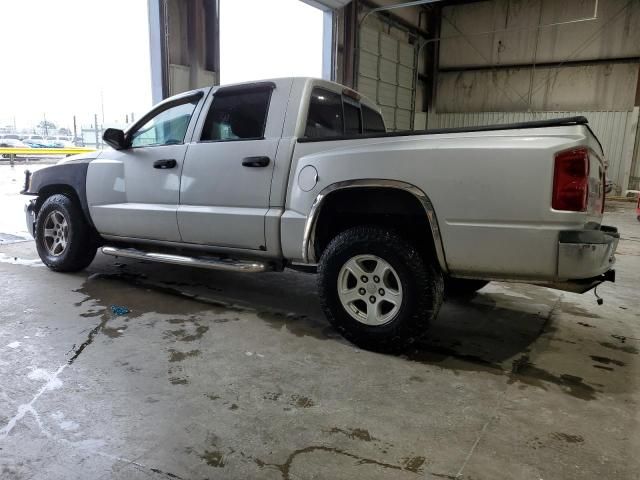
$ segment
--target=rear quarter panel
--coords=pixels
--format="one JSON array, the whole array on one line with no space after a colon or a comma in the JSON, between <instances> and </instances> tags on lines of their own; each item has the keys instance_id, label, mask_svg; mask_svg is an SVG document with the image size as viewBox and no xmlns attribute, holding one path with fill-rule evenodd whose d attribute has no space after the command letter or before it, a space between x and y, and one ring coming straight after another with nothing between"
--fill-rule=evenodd
<instances>
[{"instance_id":1,"label":"rear quarter panel","mask_svg":"<svg viewBox=\"0 0 640 480\"><path fill-rule=\"evenodd\" d=\"M424 191L433 204L440 227L448 271L454 274L480 277L545 280L555 277L557 266L557 239L559 230L584 228L589 222L600 223L601 214L558 212L551 210L554 154L561 150L587 144L592 141L583 125L531 129L457 133L302 143L296 143L289 184L289 192L282 226L283 250L286 257L296 260L301 258L304 222L314 200L320 191L335 182L358 179L392 179L412 184ZM318 182L313 190L304 193L297 184L298 173L306 165L313 165L318 172Z\"/></svg>"}]
</instances>

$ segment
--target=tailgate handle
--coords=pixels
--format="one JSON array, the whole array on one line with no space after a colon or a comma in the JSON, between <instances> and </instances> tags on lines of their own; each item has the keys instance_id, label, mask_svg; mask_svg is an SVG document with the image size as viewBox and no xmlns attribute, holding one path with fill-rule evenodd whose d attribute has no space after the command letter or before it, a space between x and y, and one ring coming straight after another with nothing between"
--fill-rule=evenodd
<instances>
[{"instance_id":1,"label":"tailgate handle","mask_svg":"<svg viewBox=\"0 0 640 480\"><path fill-rule=\"evenodd\" d=\"M248 167L264 167L268 166L270 162L270 158L266 156L253 156L249 157L245 157L242 161L242 165Z\"/></svg>"},{"instance_id":2,"label":"tailgate handle","mask_svg":"<svg viewBox=\"0 0 640 480\"><path fill-rule=\"evenodd\" d=\"M177 163L176 160L172 159L161 159L163 160L158 160L154 161L153 166L154 168L159 169L170 169L176 167Z\"/></svg>"}]
</instances>

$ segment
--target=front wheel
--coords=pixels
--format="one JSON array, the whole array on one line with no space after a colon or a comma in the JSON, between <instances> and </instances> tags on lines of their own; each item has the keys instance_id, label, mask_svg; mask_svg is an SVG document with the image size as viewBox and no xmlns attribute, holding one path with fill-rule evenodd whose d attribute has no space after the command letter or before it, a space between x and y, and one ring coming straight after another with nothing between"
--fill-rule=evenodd
<instances>
[{"instance_id":1,"label":"front wheel","mask_svg":"<svg viewBox=\"0 0 640 480\"><path fill-rule=\"evenodd\" d=\"M60 194L56 194L46 199L39 211L36 222L35 240L38 253L43 263L52 270L63 272L70 272L82 270L90 264L96 255L97 248L88 224L79 206L67 196Z\"/></svg>"},{"instance_id":2,"label":"front wheel","mask_svg":"<svg viewBox=\"0 0 640 480\"><path fill-rule=\"evenodd\" d=\"M356 345L369 350L394 353L402 351L424 335L430 320L436 317L443 301L443 279L441 271L430 259L426 258L410 243L393 231L378 227L363 226L351 228L339 234L329 243L320 260L318 272L319 293L323 309L330 322L343 336Z\"/></svg>"}]
</instances>

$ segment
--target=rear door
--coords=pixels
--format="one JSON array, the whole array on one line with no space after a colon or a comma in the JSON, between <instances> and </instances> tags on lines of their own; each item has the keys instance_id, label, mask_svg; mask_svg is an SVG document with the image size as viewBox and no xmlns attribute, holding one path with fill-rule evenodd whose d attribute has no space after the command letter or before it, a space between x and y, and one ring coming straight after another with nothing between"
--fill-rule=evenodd
<instances>
[{"instance_id":1,"label":"rear door","mask_svg":"<svg viewBox=\"0 0 640 480\"><path fill-rule=\"evenodd\" d=\"M126 134L131 140L131 147L123 150L107 150L96 160L90 163L87 175L87 195L91 217L100 234L111 236L179 242L180 236L176 215L179 199L180 175L187 147L184 139L188 138L195 122L193 118L198 104L202 101L205 91L197 91L164 101L143 118Z\"/></svg>"},{"instance_id":2,"label":"rear door","mask_svg":"<svg viewBox=\"0 0 640 480\"><path fill-rule=\"evenodd\" d=\"M219 88L213 92L205 105L186 157L182 173L178 222L183 242L215 246L257 250L266 250L265 217L269 208L271 184L278 145L282 133L284 114L291 84L290 79L275 82L263 82Z\"/></svg>"}]
</instances>

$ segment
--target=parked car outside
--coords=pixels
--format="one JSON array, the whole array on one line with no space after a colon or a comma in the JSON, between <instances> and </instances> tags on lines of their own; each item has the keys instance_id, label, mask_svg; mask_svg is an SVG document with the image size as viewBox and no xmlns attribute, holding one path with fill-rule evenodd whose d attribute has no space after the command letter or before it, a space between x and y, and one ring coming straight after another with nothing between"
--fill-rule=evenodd
<instances>
[{"instance_id":1,"label":"parked car outside","mask_svg":"<svg viewBox=\"0 0 640 480\"><path fill-rule=\"evenodd\" d=\"M29 148L29 146L19 140L11 138L4 138L0 140L0 148ZM2 158L9 158L11 154L2 154Z\"/></svg>"},{"instance_id":2,"label":"parked car outside","mask_svg":"<svg viewBox=\"0 0 640 480\"><path fill-rule=\"evenodd\" d=\"M48 146L43 139L39 139L39 140L29 138L24 140L23 139L23 143L27 145L28 148L49 148L49 144Z\"/></svg>"},{"instance_id":3,"label":"parked car outside","mask_svg":"<svg viewBox=\"0 0 640 480\"><path fill-rule=\"evenodd\" d=\"M55 148L76 148L76 146L73 142L66 140L54 140L56 141L52 142L52 147Z\"/></svg>"}]
</instances>

